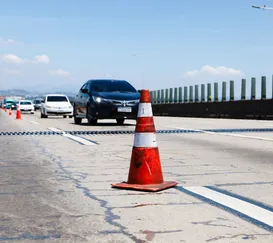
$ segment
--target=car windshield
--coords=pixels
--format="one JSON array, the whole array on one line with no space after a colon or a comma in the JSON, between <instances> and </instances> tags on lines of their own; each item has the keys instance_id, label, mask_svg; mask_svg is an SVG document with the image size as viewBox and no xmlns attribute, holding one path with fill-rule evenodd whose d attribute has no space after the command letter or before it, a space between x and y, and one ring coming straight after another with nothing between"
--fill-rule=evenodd
<instances>
[{"instance_id":1,"label":"car windshield","mask_svg":"<svg viewBox=\"0 0 273 243\"><path fill-rule=\"evenodd\" d=\"M29 105L33 104L29 101L24 101L20 102L20 105Z\"/></svg>"},{"instance_id":2,"label":"car windshield","mask_svg":"<svg viewBox=\"0 0 273 243\"><path fill-rule=\"evenodd\" d=\"M91 91L98 92L128 92L133 93L137 92L135 88L127 82L125 81L100 81L92 83Z\"/></svg>"},{"instance_id":3,"label":"car windshield","mask_svg":"<svg viewBox=\"0 0 273 243\"><path fill-rule=\"evenodd\" d=\"M34 103L36 104L40 104L41 102L41 100L35 100Z\"/></svg>"},{"instance_id":4,"label":"car windshield","mask_svg":"<svg viewBox=\"0 0 273 243\"><path fill-rule=\"evenodd\" d=\"M47 102L68 102L67 98L64 96L48 96L47 98Z\"/></svg>"}]
</instances>

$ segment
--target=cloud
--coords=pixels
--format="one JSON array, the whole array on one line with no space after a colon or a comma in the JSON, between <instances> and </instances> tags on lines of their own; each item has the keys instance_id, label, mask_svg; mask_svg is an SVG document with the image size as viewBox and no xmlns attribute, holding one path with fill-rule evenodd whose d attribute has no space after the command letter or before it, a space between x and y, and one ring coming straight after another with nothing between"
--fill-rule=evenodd
<instances>
[{"instance_id":1,"label":"cloud","mask_svg":"<svg viewBox=\"0 0 273 243\"><path fill-rule=\"evenodd\" d=\"M28 60L24 59L23 59L19 57L14 54L5 54L1 56L1 58L4 62L16 64L21 64L26 62Z\"/></svg>"},{"instance_id":2,"label":"cloud","mask_svg":"<svg viewBox=\"0 0 273 243\"><path fill-rule=\"evenodd\" d=\"M22 42L18 42L12 39L5 39L1 37L0 38L0 45L4 45L17 44Z\"/></svg>"},{"instance_id":3,"label":"cloud","mask_svg":"<svg viewBox=\"0 0 273 243\"><path fill-rule=\"evenodd\" d=\"M215 76L219 77L238 76L244 76L244 73L240 70L222 66L214 67L208 65L204 65L200 70L194 70L184 73L184 77L195 77L206 76L206 77L210 76L215 77Z\"/></svg>"},{"instance_id":4,"label":"cloud","mask_svg":"<svg viewBox=\"0 0 273 243\"><path fill-rule=\"evenodd\" d=\"M71 77L71 74L68 72L61 69L57 69L55 70L49 70L48 73L53 76L66 77Z\"/></svg>"},{"instance_id":5,"label":"cloud","mask_svg":"<svg viewBox=\"0 0 273 243\"><path fill-rule=\"evenodd\" d=\"M48 56L44 54L43 55L39 55L35 56L34 60L24 59L14 54L5 54L1 56L1 60L8 63L12 64L16 64L33 63L42 63L46 64L49 63L50 60Z\"/></svg>"},{"instance_id":6,"label":"cloud","mask_svg":"<svg viewBox=\"0 0 273 243\"><path fill-rule=\"evenodd\" d=\"M44 54L42 55L35 56L35 59L36 63L45 63L46 64L50 62L50 60L48 56Z\"/></svg>"}]
</instances>

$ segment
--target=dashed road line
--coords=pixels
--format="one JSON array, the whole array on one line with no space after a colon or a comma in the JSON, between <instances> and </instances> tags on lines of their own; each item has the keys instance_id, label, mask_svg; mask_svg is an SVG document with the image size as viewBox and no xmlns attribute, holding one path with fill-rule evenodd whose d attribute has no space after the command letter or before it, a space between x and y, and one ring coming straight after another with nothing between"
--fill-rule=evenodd
<instances>
[{"instance_id":1,"label":"dashed road line","mask_svg":"<svg viewBox=\"0 0 273 243\"><path fill-rule=\"evenodd\" d=\"M82 138L86 140L92 142L90 143L94 143L98 145L100 144L98 142L82 136L78 136L76 137Z\"/></svg>"},{"instance_id":2,"label":"dashed road line","mask_svg":"<svg viewBox=\"0 0 273 243\"><path fill-rule=\"evenodd\" d=\"M267 205L261 202L245 197L229 191L224 189L221 189L217 187L213 186L204 186L207 188L213 190L217 192L222 193L229 196L234 197L236 198L244 201L255 205L265 209L273 213L273 207L269 205Z\"/></svg>"},{"instance_id":3,"label":"dashed road line","mask_svg":"<svg viewBox=\"0 0 273 243\"><path fill-rule=\"evenodd\" d=\"M265 229L269 231L273 232L273 211L271 207L266 207L260 205L264 205L253 200L247 200L243 197L237 196L231 193L225 193L222 189L222 191L216 189L212 187L183 187L179 186L176 188L180 191L195 197L212 205L216 206L241 218L257 226Z\"/></svg>"},{"instance_id":4,"label":"dashed road line","mask_svg":"<svg viewBox=\"0 0 273 243\"><path fill-rule=\"evenodd\" d=\"M64 132L61 130L53 127L49 127L48 129L54 132Z\"/></svg>"},{"instance_id":5,"label":"dashed road line","mask_svg":"<svg viewBox=\"0 0 273 243\"><path fill-rule=\"evenodd\" d=\"M207 131L200 129L188 128L176 127L164 126L166 127L173 128L181 130L191 130L196 132L205 133L203 134L220 135L236 137L251 139L260 140L268 141L272 141L273 143L273 137L272 139L270 138L261 137L251 136L244 135L238 134L225 133L219 132L213 132Z\"/></svg>"},{"instance_id":6,"label":"dashed road line","mask_svg":"<svg viewBox=\"0 0 273 243\"><path fill-rule=\"evenodd\" d=\"M69 134L64 131L63 131L60 129L53 127L49 127L48 129L55 132L62 132L62 136L66 137L81 144L82 145L96 145L98 144L94 141L89 140L85 139L84 138Z\"/></svg>"},{"instance_id":7,"label":"dashed road line","mask_svg":"<svg viewBox=\"0 0 273 243\"><path fill-rule=\"evenodd\" d=\"M41 124L35 121L29 121L30 123L37 124Z\"/></svg>"}]
</instances>

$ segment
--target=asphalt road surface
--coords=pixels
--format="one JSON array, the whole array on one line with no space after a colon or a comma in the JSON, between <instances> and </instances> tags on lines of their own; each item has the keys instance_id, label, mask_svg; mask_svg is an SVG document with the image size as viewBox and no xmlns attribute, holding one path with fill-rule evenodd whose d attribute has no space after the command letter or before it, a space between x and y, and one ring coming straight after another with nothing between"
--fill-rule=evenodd
<instances>
[{"instance_id":1,"label":"asphalt road surface","mask_svg":"<svg viewBox=\"0 0 273 243\"><path fill-rule=\"evenodd\" d=\"M119 243L126 242L154 242L158 243L185 242L193 243L208 242L233 243L250 241L268 243L273 241L273 132L231 132L208 132L204 129L273 128L273 121L229 120L155 117L156 129L184 129L198 132L188 133L156 134L165 181L178 181L177 187L156 193L129 191L111 188L111 184L127 180L134 135L130 134L86 135L73 135L65 133L58 135L0 135L0 242L48 242L52 243L103 242ZM15 120L15 111L11 117L0 109L0 132L45 131L133 131L136 123L128 120L124 126L118 126L114 120L99 121L97 126L77 125L73 123L73 119L54 118L41 119L38 110L34 115L22 114L22 120Z\"/></svg>"}]
</instances>

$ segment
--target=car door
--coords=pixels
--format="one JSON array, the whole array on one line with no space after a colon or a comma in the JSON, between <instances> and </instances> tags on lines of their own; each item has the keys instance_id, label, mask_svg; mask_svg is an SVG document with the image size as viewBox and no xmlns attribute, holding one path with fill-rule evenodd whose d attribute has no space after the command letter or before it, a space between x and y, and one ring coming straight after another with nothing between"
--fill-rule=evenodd
<instances>
[{"instance_id":1,"label":"car door","mask_svg":"<svg viewBox=\"0 0 273 243\"><path fill-rule=\"evenodd\" d=\"M86 82L80 89L77 95L76 95L74 103L75 103L74 107L75 111L75 115L76 114L80 116L84 115L82 104L82 95L83 95L82 91L86 85Z\"/></svg>"},{"instance_id":2,"label":"car door","mask_svg":"<svg viewBox=\"0 0 273 243\"><path fill-rule=\"evenodd\" d=\"M85 118L87 114L87 106L89 99L89 94L90 90L89 85L90 87L89 83L86 83L86 84L83 88L81 92L82 92L81 98L82 100L82 110L84 113Z\"/></svg>"}]
</instances>

